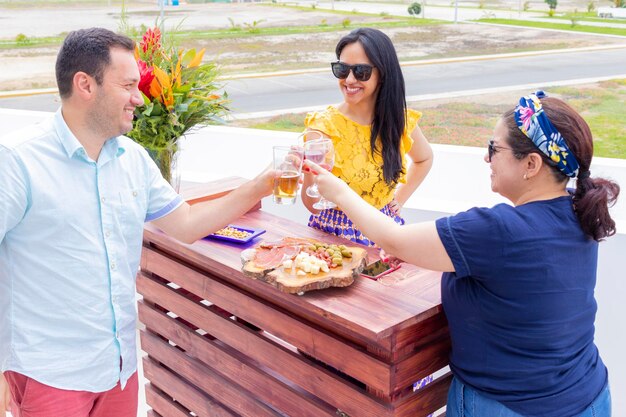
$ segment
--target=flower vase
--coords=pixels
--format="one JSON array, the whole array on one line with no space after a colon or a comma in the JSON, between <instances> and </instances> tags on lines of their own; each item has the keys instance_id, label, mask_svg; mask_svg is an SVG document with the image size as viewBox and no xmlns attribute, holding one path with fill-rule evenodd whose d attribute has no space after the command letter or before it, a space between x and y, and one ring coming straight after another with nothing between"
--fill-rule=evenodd
<instances>
[{"instance_id":1,"label":"flower vase","mask_svg":"<svg viewBox=\"0 0 626 417\"><path fill-rule=\"evenodd\" d=\"M158 166L163 177L174 189L178 193L180 190L181 176L178 164L178 157L179 155L178 148L175 144L174 146L162 149L148 149L148 153L157 165Z\"/></svg>"}]
</instances>

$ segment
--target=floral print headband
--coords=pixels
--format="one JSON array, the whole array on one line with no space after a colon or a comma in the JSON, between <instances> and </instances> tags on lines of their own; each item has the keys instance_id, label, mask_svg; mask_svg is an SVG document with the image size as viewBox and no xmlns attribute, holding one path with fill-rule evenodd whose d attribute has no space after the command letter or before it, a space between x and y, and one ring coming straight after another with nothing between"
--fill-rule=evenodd
<instances>
[{"instance_id":1,"label":"floral print headband","mask_svg":"<svg viewBox=\"0 0 626 417\"><path fill-rule=\"evenodd\" d=\"M540 99L547 97L543 91L537 91L536 93L520 98L519 103L515 109L515 120L519 129L530 139L538 149L552 160L563 173L569 177L573 178L577 176L579 169L579 164L574 155L570 150L561 134L550 121L544 111Z\"/></svg>"}]
</instances>

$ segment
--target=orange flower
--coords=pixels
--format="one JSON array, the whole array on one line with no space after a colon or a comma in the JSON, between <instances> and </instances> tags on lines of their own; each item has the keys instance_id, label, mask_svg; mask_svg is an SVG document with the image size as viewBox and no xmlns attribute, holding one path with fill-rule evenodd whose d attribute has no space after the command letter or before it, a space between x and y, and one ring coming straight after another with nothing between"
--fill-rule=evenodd
<instances>
[{"instance_id":1,"label":"orange flower","mask_svg":"<svg viewBox=\"0 0 626 417\"><path fill-rule=\"evenodd\" d=\"M172 80L168 74L156 65L153 69L155 78L152 82L150 86L150 94L154 97L158 98L159 101L167 107L173 106L174 101L172 89Z\"/></svg>"},{"instance_id":2,"label":"orange flower","mask_svg":"<svg viewBox=\"0 0 626 417\"><path fill-rule=\"evenodd\" d=\"M190 68L196 67L201 63L206 49L204 48L198 52L193 58L190 62L188 66Z\"/></svg>"}]
</instances>

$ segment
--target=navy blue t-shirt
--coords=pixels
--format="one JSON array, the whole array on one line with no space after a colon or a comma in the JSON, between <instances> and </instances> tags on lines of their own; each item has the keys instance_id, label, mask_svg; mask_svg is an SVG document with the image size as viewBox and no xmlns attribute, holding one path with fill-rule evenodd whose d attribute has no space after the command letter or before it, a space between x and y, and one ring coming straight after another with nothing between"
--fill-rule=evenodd
<instances>
[{"instance_id":1,"label":"navy blue t-shirt","mask_svg":"<svg viewBox=\"0 0 626 417\"><path fill-rule=\"evenodd\" d=\"M455 273L444 273L442 280L442 302L448 320L452 343L450 365L455 377L524 416L560 417L575 415L590 405L607 382L607 372L594 343L594 323L597 306L594 298L598 243L584 235L574 212L571 197L561 197L552 200L532 202L517 207L501 204L491 208L478 208L436 221L438 233L455 268Z\"/></svg>"}]
</instances>

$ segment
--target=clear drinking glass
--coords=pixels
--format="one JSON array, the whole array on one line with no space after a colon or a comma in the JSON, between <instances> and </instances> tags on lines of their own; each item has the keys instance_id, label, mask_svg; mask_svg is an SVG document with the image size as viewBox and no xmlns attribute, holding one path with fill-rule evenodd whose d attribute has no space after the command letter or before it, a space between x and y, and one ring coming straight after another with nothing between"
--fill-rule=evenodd
<instances>
[{"instance_id":1,"label":"clear drinking glass","mask_svg":"<svg viewBox=\"0 0 626 417\"><path fill-rule=\"evenodd\" d=\"M301 146L273 146L273 165L275 169L282 171L281 177L274 179L273 197L273 201L278 204L294 204L296 200L301 172L303 157L303 150Z\"/></svg>"},{"instance_id":2,"label":"clear drinking glass","mask_svg":"<svg viewBox=\"0 0 626 417\"><path fill-rule=\"evenodd\" d=\"M334 155L335 157L334 147L331 139L327 138L320 138L322 139L308 140L304 143L304 154L305 158L319 165L329 171L332 170L334 163ZM320 210L338 207L334 203L323 198L319 192L316 183L307 188L306 193L309 197L321 199L313 205L313 208Z\"/></svg>"}]
</instances>

